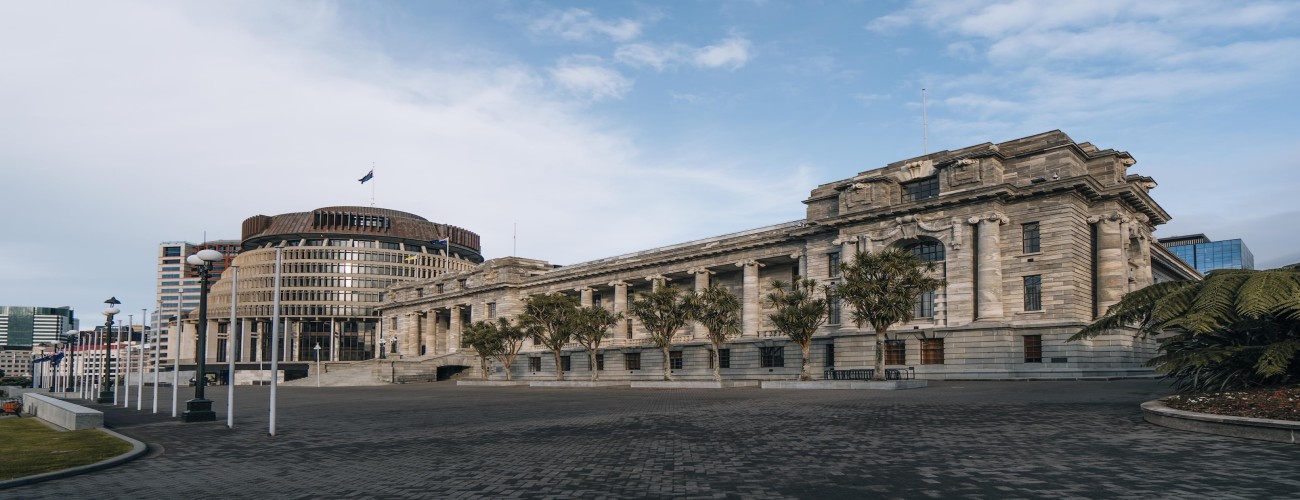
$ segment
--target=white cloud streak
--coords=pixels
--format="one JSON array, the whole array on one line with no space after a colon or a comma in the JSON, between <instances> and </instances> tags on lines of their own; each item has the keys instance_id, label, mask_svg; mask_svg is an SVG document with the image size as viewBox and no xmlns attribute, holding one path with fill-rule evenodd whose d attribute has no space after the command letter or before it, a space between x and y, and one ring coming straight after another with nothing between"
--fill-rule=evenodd
<instances>
[{"instance_id":1,"label":"white cloud streak","mask_svg":"<svg viewBox=\"0 0 1300 500\"><path fill-rule=\"evenodd\" d=\"M729 37L714 44L696 48L680 43L658 44L646 42L621 45L615 52L615 59L624 64L639 68L648 68L657 71L672 69L684 64L699 68L735 70L742 68L753 58L752 42L742 37Z\"/></svg>"},{"instance_id":2,"label":"white cloud streak","mask_svg":"<svg viewBox=\"0 0 1300 500\"><path fill-rule=\"evenodd\" d=\"M590 41L598 37L605 37L617 42L629 41L638 37L642 31L642 24L638 21L622 18L614 20L603 20L589 11L575 8L552 12L533 21L529 27L532 32L539 35L555 36L566 40L577 41Z\"/></svg>"}]
</instances>

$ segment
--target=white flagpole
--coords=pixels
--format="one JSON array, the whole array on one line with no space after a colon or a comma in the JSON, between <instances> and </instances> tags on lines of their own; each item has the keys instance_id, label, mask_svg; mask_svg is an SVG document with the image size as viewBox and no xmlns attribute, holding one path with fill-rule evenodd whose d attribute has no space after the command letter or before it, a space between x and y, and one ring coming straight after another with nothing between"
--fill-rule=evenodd
<instances>
[{"instance_id":1,"label":"white flagpole","mask_svg":"<svg viewBox=\"0 0 1300 500\"><path fill-rule=\"evenodd\" d=\"M281 275L283 243L276 248L276 259L274 276L272 321L271 358L271 383L269 407L269 435L276 436L276 416L278 377L279 337L280 297Z\"/></svg>"},{"instance_id":2,"label":"white flagpole","mask_svg":"<svg viewBox=\"0 0 1300 500\"><path fill-rule=\"evenodd\" d=\"M154 354L153 359L153 376L152 413L158 414L158 401L160 353L160 335L155 335L153 339ZM162 324L161 308L155 310L159 315L159 320L155 326L158 327Z\"/></svg>"},{"instance_id":3,"label":"white flagpole","mask_svg":"<svg viewBox=\"0 0 1300 500\"><path fill-rule=\"evenodd\" d=\"M146 315L146 309L142 309L142 327L141 342L139 346L139 361L137 361L138 370L137 385L137 411L142 410L142 403L144 371L144 358L147 353L145 346L147 317Z\"/></svg>"},{"instance_id":4,"label":"white flagpole","mask_svg":"<svg viewBox=\"0 0 1300 500\"><path fill-rule=\"evenodd\" d=\"M181 300L177 301L177 330L174 336L172 344L169 348L172 352L173 358L172 395L171 416L174 418L178 416L177 406L178 400L179 366L180 347L182 343L183 329L183 322L181 318Z\"/></svg>"},{"instance_id":5,"label":"white flagpole","mask_svg":"<svg viewBox=\"0 0 1300 500\"><path fill-rule=\"evenodd\" d=\"M237 306L238 266L231 266L232 274L230 319L227 338L228 378L228 389L227 422L228 428L233 428L233 406L236 366L235 357L236 335L238 331L237 312Z\"/></svg>"},{"instance_id":6,"label":"white flagpole","mask_svg":"<svg viewBox=\"0 0 1300 500\"><path fill-rule=\"evenodd\" d=\"M123 397L122 408L128 408L131 404L131 375L130 364L126 364L126 377L121 391L113 391L113 405L117 407L117 396L118 392L122 392ZM122 329L118 326L117 333L117 361L113 365L113 371L109 371L113 376L113 383L115 387L117 383L117 375L122 374ZM129 322L135 322L135 317L130 314L125 315L132 320ZM132 355L130 349L126 349L126 356ZM131 336L127 333L126 340L130 340Z\"/></svg>"}]
</instances>

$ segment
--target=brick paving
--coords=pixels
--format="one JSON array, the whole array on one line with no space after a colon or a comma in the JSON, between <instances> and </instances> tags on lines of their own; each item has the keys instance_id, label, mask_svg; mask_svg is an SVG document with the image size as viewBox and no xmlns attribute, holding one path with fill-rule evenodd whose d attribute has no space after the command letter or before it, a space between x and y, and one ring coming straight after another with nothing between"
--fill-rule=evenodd
<instances>
[{"instance_id":1,"label":"brick paving","mask_svg":"<svg viewBox=\"0 0 1300 500\"><path fill-rule=\"evenodd\" d=\"M219 422L186 425L169 419L170 392L165 392L163 417L144 411L108 409L107 425L152 446L148 456L113 469L0 492L3 498L608 498L645 497L726 498L1300 498L1300 446L1190 433L1144 424L1137 404L1169 392L1160 382L1146 379L1103 382L936 382L928 389L901 391L562 389L463 387L440 383L357 388L282 387L277 437L266 436L268 387L238 387L235 430L224 427L225 387L212 390Z\"/></svg>"}]
</instances>

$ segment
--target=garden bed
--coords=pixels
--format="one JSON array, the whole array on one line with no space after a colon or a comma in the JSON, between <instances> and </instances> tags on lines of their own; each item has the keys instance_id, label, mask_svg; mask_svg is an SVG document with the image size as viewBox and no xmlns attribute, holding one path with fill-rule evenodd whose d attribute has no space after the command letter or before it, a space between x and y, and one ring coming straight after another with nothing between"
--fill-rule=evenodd
<instances>
[{"instance_id":1,"label":"garden bed","mask_svg":"<svg viewBox=\"0 0 1300 500\"><path fill-rule=\"evenodd\" d=\"M1168 397L1163 401L1168 407L1179 410L1208 414L1300 422L1300 385L1293 386L1262 388L1245 390L1195 394L1181 394Z\"/></svg>"}]
</instances>

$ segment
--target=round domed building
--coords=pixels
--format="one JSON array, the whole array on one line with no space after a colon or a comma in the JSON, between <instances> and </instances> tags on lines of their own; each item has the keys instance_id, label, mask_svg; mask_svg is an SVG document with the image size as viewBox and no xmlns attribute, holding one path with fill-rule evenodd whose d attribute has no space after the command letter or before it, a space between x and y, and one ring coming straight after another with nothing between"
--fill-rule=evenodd
<instances>
[{"instance_id":1,"label":"round domed building","mask_svg":"<svg viewBox=\"0 0 1300 500\"><path fill-rule=\"evenodd\" d=\"M312 361L319 344L321 361L351 361L377 358L380 346L395 353L374 309L384 298L385 289L394 285L472 269L483 261L478 234L458 227L437 223L407 212L369 207L339 206L273 216L257 215L246 219L242 224L241 251L211 290L209 297L208 357L217 362L226 362L232 354L237 362L270 361L276 250L282 248L280 293L281 345L282 361ZM231 329L230 312L231 286L238 274L237 322ZM232 332L237 332L238 346L228 342ZM425 346L415 346L416 353L432 349Z\"/></svg>"}]
</instances>

